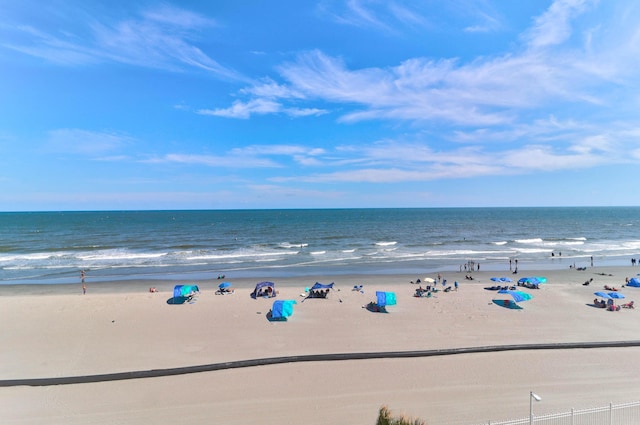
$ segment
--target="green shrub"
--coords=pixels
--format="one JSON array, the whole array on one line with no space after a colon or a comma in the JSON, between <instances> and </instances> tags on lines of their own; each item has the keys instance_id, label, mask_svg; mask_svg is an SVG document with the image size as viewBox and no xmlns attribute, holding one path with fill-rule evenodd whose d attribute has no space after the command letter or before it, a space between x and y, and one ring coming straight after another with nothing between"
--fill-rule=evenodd
<instances>
[{"instance_id":1,"label":"green shrub","mask_svg":"<svg viewBox=\"0 0 640 425\"><path fill-rule=\"evenodd\" d=\"M410 418L403 416L396 418L392 417L391 412L386 405L380 408L379 414L376 425L427 425L425 421L421 419Z\"/></svg>"}]
</instances>

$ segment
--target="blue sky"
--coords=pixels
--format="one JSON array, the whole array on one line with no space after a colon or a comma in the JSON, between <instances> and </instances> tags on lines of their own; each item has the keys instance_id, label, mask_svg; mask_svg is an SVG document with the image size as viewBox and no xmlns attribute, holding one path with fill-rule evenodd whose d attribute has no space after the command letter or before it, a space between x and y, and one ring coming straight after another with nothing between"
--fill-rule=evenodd
<instances>
[{"instance_id":1,"label":"blue sky","mask_svg":"<svg viewBox=\"0 0 640 425\"><path fill-rule=\"evenodd\" d=\"M63 210L517 206L639 205L640 111L640 1L567 0L550 1L426 0L210 1L60 1L0 0L0 211Z\"/></svg>"}]
</instances>

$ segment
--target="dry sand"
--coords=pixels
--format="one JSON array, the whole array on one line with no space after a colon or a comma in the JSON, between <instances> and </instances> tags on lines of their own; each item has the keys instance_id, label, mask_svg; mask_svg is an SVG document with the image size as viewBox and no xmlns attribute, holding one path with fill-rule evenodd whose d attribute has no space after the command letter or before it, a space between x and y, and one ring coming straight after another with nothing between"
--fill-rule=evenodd
<instances>
[{"instance_id":1,"label":"dry sand","mask_svg":"<svg viewBox=\"0 0 640 425\"><path fill-rule=\"evenodd\" d=\"M81 285L0 287L0 380L73 376L169 368L250 359L306 354L421 350L511 344L640 340L640 310L610 312L590 306L594 293L606 284L620 288L640 268L602 268L579 270L532 271L508 277L546 276L549 282L538 290L528 290L535 298L523 304L523 310L509 310L491 303L495 293L484 289L496 272L475 272L473 281L465 280L465 273L446 273L443 278L461 283L458 292L438 293L432 298L413 298L416 276L342 276L333 278L337 289L329 299L302 299L301 292L316 281L329 282L327 277L275 279L280 299L297 299L294 314L288 322L270 322L265 318L274 300L249 297L256 280L232 280L237 292L226 296L214 295L219 280L198 283L202 292L193 304L168 305L175 282L129 282L93 283L87 278L87 295L82 295ZM467 354L439 357L294 363L164 377L96 383L35 387L24 386L0 388L0 410L3 424L178 424L325 424L329 423L374 424L380 406L387 404L394 413L423 418L431 425L465 425L528 416L530 389L544 398L534 406L536 413L543 414L640 400L640 368L635 364L640 348L600 348ZM399 302L385 314L367 312L362 306L375 299L375 290L395 291ZM628 300L640 301L640 288L623 288ZM363 284L364 293L351 290L356 284ZM160 292L147 292L153 284ZM592 277L589 287L581 284Z\"/></svg>"}]
</instances>

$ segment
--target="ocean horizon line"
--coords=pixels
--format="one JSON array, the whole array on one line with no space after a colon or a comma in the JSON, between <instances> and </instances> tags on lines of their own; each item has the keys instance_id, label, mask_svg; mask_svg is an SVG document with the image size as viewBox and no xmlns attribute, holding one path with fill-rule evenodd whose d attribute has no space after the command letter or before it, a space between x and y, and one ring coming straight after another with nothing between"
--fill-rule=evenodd
<instances>
[{"instance_id":1,"label":"ocean horizon line","mask_svg":"<svg viewBox=\"0 0 640 425\"><path fill-rule=\"evenodd\" d=\"M477 210L484 209L580 209L635 208L640 208L640 205L568 205L564 206L560 205L556 206L552 205L534 205L528 206L524 205L522 206L457 206L417 207L412 206L374 207L298 207L276 208L170 208L166 209L160 208L140 209L136 208L132 209L80 209L58 210L38 209L40 210L1 210L0 214L23 213L91 213L120 212L126 213L139 212L145 213L154 212L209 212L218 211L222 212L243 211L311 211L315 210L320 211L359 210L456 210L473 209Z\"/></svg>"}]
</instances>

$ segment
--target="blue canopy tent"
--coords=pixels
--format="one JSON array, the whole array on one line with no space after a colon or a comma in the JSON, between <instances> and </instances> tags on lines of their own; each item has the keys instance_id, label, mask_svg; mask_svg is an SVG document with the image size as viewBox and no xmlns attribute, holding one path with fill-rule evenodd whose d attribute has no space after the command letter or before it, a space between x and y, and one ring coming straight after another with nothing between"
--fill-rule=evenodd
<instances>
[{"instance_id":1,"label":"blue canopy tent","mask_svg":"<svg viewBox=\"0 0 640 425\"><path fill-rule=\"evenodd\" d=\"M328 298L329 291L333 289L334 283L324 284L317 282L308 290L308 294L306 298Z\"/></svg>"},{"instance_id":2,"label":"blue canopy tent","mask_svg":"<svg viewBox=\"0 0 640 425\"><path fill-rule=\"evenodd\" d=\"M192 299L195 294L199 293L199 289L197 285L175 285L173 293L173 304L181 304L188 300Z\"/></svg>"},{"instance_id":3,"label":"blue canopy tent","mask_svg":"<svg viewBox=\"0 0 640 425\"><path fill-rule=\"evenodd\" d=\"M276 297L275 284L272 282L264 281L257 284L254 290L251 295L253 298L262 297Z\"/></svg>"},{"instance_id":4,"label":"blue canopy tent","mask_svg":"<svg viewBox=\"0 0 640 425\"><path fill-rule=\"evenodd\" d=\"M333 282L329 284L324 284L317 282L309 289L313 290L322 289L333 289L334 284Z\"/></svg>"},{"instance_id":5,"label":"blue canopy tent","mask_svg":"<svg viewBox=\"0 0 640 425\"><path fill-rule=\"evenodd\" d=\"M635 287L640 287L640 279L639 279L635 277L633 278L631 278L627 284L626 282L626 286Z\"/></svg>"},{"instance_id":6,"label":"blue canopy tent","mask_svg":"<svg viewBox=\"0 0 640 425\"><path fill-rule=\"evenodd\" d=\"M366 307L369 311L376 312L380 312L387 313L386 306L391 305L396 305L396 294L393 292L380 291L376 291L376 302L370 302Z\"/></svg>"},{"instance_id":7,"label":"blue canopy tent","mask_svg":"<svg viewBox=\"0 0 640 425\"><path fill-rule=\"evenodd\" d=\"M293 305L297 303L295 300L276 300L274 302L268 318L271 321L287 321L289 317L293 314Z\"/></svg>"}]
</instances>

